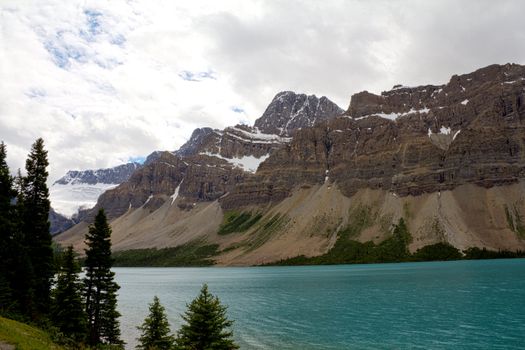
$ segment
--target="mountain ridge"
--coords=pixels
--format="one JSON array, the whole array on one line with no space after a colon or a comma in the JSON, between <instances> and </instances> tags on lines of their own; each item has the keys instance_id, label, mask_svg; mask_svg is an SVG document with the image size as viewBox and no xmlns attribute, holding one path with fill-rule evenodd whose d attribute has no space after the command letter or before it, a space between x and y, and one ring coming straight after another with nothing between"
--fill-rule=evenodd
<instances>
[{"instance_id":1,"label":"mountain ridge","mask_svg":"<svg viewBox=\"0 0 525 350\"><path fill-rule=\"evenodd\" d=\"M507 64L489 66L467 74L452 76L447 84L412 87L397 86L378 95L364 91L353 95L348 108L342 116L337 113L310 126L297 126L290 136L263 133L255 123L253 127L240 125L222 130L207 130L194 137L188 156L167 153L134 173L130 180L102 195L95 208L106 207L113 221L117 250L181 245L193 241L219 244L221 251L215 261L226 266L266 263L299 255L313 256L322 254L332 247L342 229L353 221L351 213L363 205L373 212L373 224L355 237L359 240L380 240L386 238L399 218L404 217L414 237L410 247L412 251L425 244L447 242L459 248L474 246L495 249L524 249L525 243L519 229L525 209L525 93L525 66ZM238 231L225 235L218 234L219 228L236 215L247 220ZM81 224L60 236L58 241L78 244L86 224ZM233 160L251 156L259 161L256 171L248 171ZM482 227L473 220L474 215L485 215ZM470 209L471 204L464 199L476 200L477 212ZM277 126L282 114L276 113Z\"/></svg>"}]
</instances>

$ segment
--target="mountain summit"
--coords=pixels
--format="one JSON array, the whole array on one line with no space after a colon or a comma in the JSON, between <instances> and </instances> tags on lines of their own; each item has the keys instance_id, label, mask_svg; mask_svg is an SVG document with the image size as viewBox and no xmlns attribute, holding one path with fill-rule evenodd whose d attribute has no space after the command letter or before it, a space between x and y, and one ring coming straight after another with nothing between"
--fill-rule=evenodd
<instances>
[{"instance_id":1,"label":"mountain summit","mask_svg":"<svg viewBox=\"0 0 525 350\"><path fill-rule=\"evenodd\" d=\"M314 126L316 122L324 121L343 114L345 112L326 97L319 98L314 95L297 94L291 91L284 91L277 94L273 99L261 117L255 121L254 126L262 132L269 134L276 134L280 136L291 136L297 130L302 128Z\"/></svg>"},{"instance_id":2,"label":"mountain summit","mask_svg":"<svg viewBox=\"0 0 525 350\"><path fill-rule=\"evenodd\" d=\"M324 100L286 92L278 94L254 127L239 125L220 130L206 129L196 132L184 154L164 153L156 160L135 171L129 180L103 194L98 200L96 208L105 207L113 221L113 246L118 250L198 244L216 244L220 247L215 260L219 264L245 265L267 263L302 255L315 256L328 252L337 241L352 232L351 240L379 243L392 236L393 228L402 218L411 234L409 249L413 251L430 244L445 242L458 248L481 247L492 249L525 249L525 107L525 66L508 64L489 66L468 74L454 75L447 84L412 87L398 86L379 95L363 92L353 95L348 110L339 116L340 110ZM62 234L56 240L81 247L87 221ZM336 113L324 115L328 109Z\"/></svg>"}]
</instances>

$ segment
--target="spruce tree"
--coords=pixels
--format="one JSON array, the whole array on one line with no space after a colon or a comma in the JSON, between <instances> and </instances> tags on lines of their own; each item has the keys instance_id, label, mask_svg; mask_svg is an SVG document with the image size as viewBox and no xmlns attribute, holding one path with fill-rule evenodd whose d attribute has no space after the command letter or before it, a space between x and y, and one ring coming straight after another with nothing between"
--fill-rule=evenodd
<instances>
[{"instance_id":1,"label":"spruce tree","mask_svg":"<svg viewBox=\"0 0 525 350\"><path fill-rule=\"evenodd\" d=\"M12 246L14 229L12 200L15 195L13 187L13 180L10 174L6 161L7 152L3 140L0 144L0 263L0 312L4 314L12 310L14 303L13 295L11 286L12 268L14 267Z\"/></svg>"},{"instance_id":2,"label":"spruce tree","mask_svg":"<svg viewBox=\"0 0 525 350\"><path fill-rule=\"evenodd\" d=\"M74 256L73 248L69 246L63 255L62 261L62 265L58 273L56 286L52 294L53 298L51 310L51 318L54 326L58 327L64 335L78 342L82 342L85 338L87 329L86 324L86 316L82 299L82 285L78 275L80 268Z\"/></svg>"},{"instance_id":3,"label":"spruce tree","mask_svg":"<svg viewBox=\"0 0 525 350\"><path fill-rule=\"evenodd\" d=\"M103 209L100 209L95 218L94 224L90 225L86 240L87 247L86 252L85 268L86 274L84 280L87 318L88 322L88 342L92 345L104 344L123 345L123 343L120 339L119 320L120 315L116 308L117 304L116 294L119 288L118 284L114 280L114 272L111 271L113 260L111 256L111 229L108 223Z\"/></svg>"},{"instance_id":4,"label":"spruce tree","mask_svg":"<svg viewBox=\"0 0 525 350\"><path fill-rule=\"evenodd\" d=\"M51 245L52 239L49 230L50 225L48 219L50 207L49 192L46 182L48 177L47 166L49 165L43 139L38 138L32 146L31 151L26 162L26 175L23 179L23 183L21 196L22 206L22 229L24 245L27 247L27 252L30 259L33 272L32 284L34 291L34 303L37 318L49 312L50 299L51 282L54 274L53 263L53 253Z\"/></svg>"},{"instance_id":5,"label":"spruce tree","mask_svg":"<svg viewBox=\"0 0 525 350\"><path fill-rule=\"evenodd\" d=\"M174 344L174 337L170 333L170 328L165 311L165 309L160 303L159 299L156 295L153 301L149 306L149 314L145 319L142 325L136 328L142 331L141 335L137 340L140 342L136 349L149 350L169 350L173 348Z\"/></svg>"},{"instance_id":6,"label":"spruce tree","mask_svg":"<svg viewBox=\"0 0 525 350\"><path fill-rule=\"evenodd\" d=\"M228 320L226 316L226 307L222 305L217 297L209 293L207 285L204 284L199 295L189 304L186 312L182 317L185 323L178 332L176 342L177 347L182 350L196 349L223 350L238 349L239 347L233 342L233 332L229 329L232 325L233 321Z\"/></svg>"}]
</instances>

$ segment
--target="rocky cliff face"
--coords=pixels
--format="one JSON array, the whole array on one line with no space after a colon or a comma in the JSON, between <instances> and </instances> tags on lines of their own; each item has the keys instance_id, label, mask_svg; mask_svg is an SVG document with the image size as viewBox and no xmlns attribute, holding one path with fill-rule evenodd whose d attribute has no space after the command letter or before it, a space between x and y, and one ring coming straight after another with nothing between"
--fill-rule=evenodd
<instances>
[{"instance_id":1,"label":"rocky cliff face","mask_svg":"<svg viewBox=\"0 0 525 350\"><path fill-rule=\"evenodd\" d=\"M115 249L174 246L198 240L221 245L222 253L216 260L222 264L258 264L302 254L310 256L322 254L332 247L342 229L353 223L355 210L366 208L373 222L355 238L362 241L379 241L390 235L390 228L403 216L413 236L412 250L437 242L448 242L462 249L473 246L495 249L524 249L525 167L525 66L507 64L489 66L469 74L453 76L447 84L412 87L397 86L378 95L364 92L353 95L345 115L320 118L319 110L328 110L331 104L316 100L322 107L310 108L316 103L308 97L288 93L278 94L254 127L239 125L222 130L198 129L178 152L155 153L145 166L135 171L128 181L101 195L96 208L104 207L114 219ZM218 230L226 212L259 216L259 221L242 232L219 236ZM81 223L58 237L65 244L77 244L86 224ZM308 110L304 118L298 116Z\"/></svg>"},{"instance_id":2,"label":"rocky cliff face","mask_svg":"<svg viewBox=\"0 0 525 350\"><path fill-rule=\"evenodd\" d=\"M65 231L74 226L77 222L76 220L67 217L58 213L51 207L49 214L48 219L50 223L50 231L51 235L55 235Z\"/></svg>"},{"instance_id":3,"label":"rocky cliff face","mask_svg":"<svg viewBox=\"0 0 525 350\"><path fill-rule=\"evenodd\" d=\"M485 187L515 183L525 176L525 67L514 65L499 66L495 65L464 75L452 77L449 83L441 86L401 87L376 95L365 92L354 95L345 116L321 123L314 127L297 131L292 142L273 154L260 168L256 175L220 201L226 208L270 202L278 202L290 194L293 188L305 184L320 184L326 181L337 183L345 195L350 196L360 188L383 189L400 196L415 195L452 189L462 184L471 183Z\"/></svg>"},{"instance_id":4,"label":"rocky cliff face","mask_svg":"<svg viewBox=\"0 0 525 350\"><path fill-rule=\"evenodd\" d=\"M143 168L137 170L129 180L117 188L106 192L100 198L97 205L87 217L88 221L99 207L105 208L111 218L118 217L129 210L145 206L151 209L157 208L170 198L176 190L180 208L191 209L197 202L215 200L227 194L240 184L246 182L264 161L272 154L283 147L291 141L290 137L281 136L308 124L313 124L317 119L324 120L344 112L325 97L319 99L314 96L298 95L287 91L276 96L261 118L256 121L256 125L262 125L264 130L245 125L238 125L221 130L206 128L195 129L188 141L176 152L153 152L146 160ZM269 127L275 121L278 125L285 122L287 131L279 134L268 133ZM283 114L289 108L294 113Z\"/></svg>"},{"instance_id":5,"label":"rocky cliff face","mask_svg":"<svg viewBox=\"0 0 525 350\"><path fill-rule=\"evenodd\" d=\"M330 119L343 114L344 111L326 97L318 98L314 95L297 94L290 91L285 91L277 94L274 98L261 117L255 122L254 126L264 133L285 136L291 136L296 130L313 126L318 122Z\"/></svg>"}]
</instances>

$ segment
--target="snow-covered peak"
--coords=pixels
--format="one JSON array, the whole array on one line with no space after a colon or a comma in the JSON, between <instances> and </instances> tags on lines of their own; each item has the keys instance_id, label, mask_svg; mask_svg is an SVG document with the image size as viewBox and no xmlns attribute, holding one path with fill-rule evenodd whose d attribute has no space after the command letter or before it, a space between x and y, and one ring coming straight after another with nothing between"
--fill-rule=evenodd
<instances>
[{"instance_id":1,"label":"snow-covered peak","mask_svg":"<svg viewBox=\"0 0 525 350\"><path fill-rule=\"evenodd\" d=\"M93 207L96 203L99 196L106 191L115 187L129 179L133 172L141 166L139 163L128 163L111 168L94 170L74 171L68 171L65 176L56 181L50 188L50 197L51 205L55 211L70 218L77 213L79 209L85 209Z\"/></svg>"},{"instance_id":2,"label":"snow-covered peak","mask_svg":"<svg viewBox=\"0 0 525 350\"><path fill-rule=\"evenodd\" d=\"M142 166L138 163L128 163L111 168L92 170L85 170L81 171L73 170L68 171L65 176L56 181L54 184L64 185L68 184L72 185L77 184L87 184L91 185L98 184L119 184L127 180L135 170Z\"/></svg>"}]
</instances>

